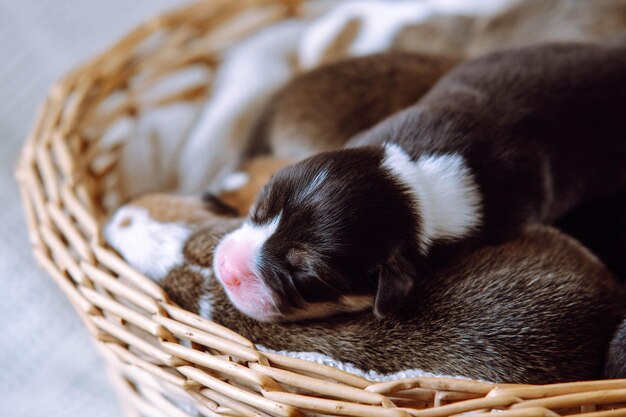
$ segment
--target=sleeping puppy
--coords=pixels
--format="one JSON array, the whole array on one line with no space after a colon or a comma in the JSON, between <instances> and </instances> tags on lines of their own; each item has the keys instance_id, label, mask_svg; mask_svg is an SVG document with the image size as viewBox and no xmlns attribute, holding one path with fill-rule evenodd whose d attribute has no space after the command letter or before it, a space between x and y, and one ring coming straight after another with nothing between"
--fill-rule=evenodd
<instances>
[{"instance_id":1,"label":"sleeping puppy","mask_svg":"<svg viewBox=\"0 0 626 417\"><path fill-rule=\"evenodd\" d=\"M235 309L213 279L208 285L213 296L212 319L265 347L276 350L321 352L337 360L353 363L359 369L387 373L416 368L435 373L464 376L496 382L545 383L594 379L601 377L605 353L611 337L625 311L623 289L597 258L575 241L555 230L540 226L531 226L514 240L504 244L475 250L433 273L433 277L398 310L379 320L367 311L302 322L264 323L245 317ZM625 332L623 328L612 344L613 353L606 369L607 377L623 377L626 360L623 353Z\"/></svg>"},{"instance_id":2,"label":"sleeping puppy","mask_svg":"<svg viewBox=\"0 0 626 417\"><path fill-rule=\"evenodd\" d=\"M220 237L240 226L242 219L218 217L207 211L198 211L200 202L168 195L151 195L120 208L106 228L107 240L135 267L144 272L153 271L166 259L178 259L177 263L159 269L160 273L152 275L181 307L224 325L268 349L295 352L318 352L336 360L351 363L361 370L384 374L403 371L408 376L415 370L501 382L530 383L548 383L601 378L609 341L626 313L624 290L598 259L573 239L551 228L531 225L512 241L475 250L434 272L431 280L398 311L380 320L366 311L303 322L273 323L260 322L243 315L232 305L212 270L213 254ZM612 341L604 375L615 377L624 376L624 324ZM137 251L143 249L146 258L155 251L163 256L153 258L153 264L136 263ZM188 231L188 238L172 232L174 226ZM152 242L152 246L135 246L136 241ZM161 231L159 240L153 239L155 231Z\"/></svg>"},{"instance_id":3,"label":"sleeping puppy","mask_svg":"<svg viewBox=\"0 0 626 417\"><path fill-rule=\"evenodd\" d=\"M389 118L350 141L345 149L320 154L278 171L260 195L244 225L224 238L217 248L214 267L232 302L244 313L259 320L273 321L318 317L340 311L352 311L373 306L376 316L386 316L400 307L415 288L415 281L427 282L430 274L467 249L513 239L529 224L553 222L578 205L625 192L626 174L622 165L626 158L626 125L621 113L626 104L626 47L623 43L614 45L554 44L500 52L462 64L450 72L417 104Z\"/></svg>"}]
</instances>

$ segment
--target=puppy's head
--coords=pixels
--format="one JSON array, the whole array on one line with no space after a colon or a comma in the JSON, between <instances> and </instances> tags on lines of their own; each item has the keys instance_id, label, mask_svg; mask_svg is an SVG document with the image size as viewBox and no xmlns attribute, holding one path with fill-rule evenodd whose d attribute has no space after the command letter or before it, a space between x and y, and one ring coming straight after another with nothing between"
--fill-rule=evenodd
<instances>
[{"instance_id":1,"label":"puppy's head","mask_svg":"<svg viewBox=\"0 0 626 417\"><path fill-rule=\"evenodd\" d=\"M418 220L416 210L407 194L408 190L384 167L385 153L384 148L364 147L320 154L278 171L262 191L242 227L225 236L217 247L214 263L216 274L234 305L247 315L265 321L290 320L326 316L337 312L359 310L372 306L377 314L384 315L399 306L412 287L415 274L415 245Z\"/></svg>"}]
</instances>

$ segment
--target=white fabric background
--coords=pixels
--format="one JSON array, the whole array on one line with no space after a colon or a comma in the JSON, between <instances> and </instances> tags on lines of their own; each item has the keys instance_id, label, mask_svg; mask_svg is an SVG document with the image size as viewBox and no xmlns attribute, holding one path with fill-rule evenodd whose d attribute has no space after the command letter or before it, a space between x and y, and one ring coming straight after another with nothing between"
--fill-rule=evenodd
<instances>
[{"instance_id":1,"label":"white fabric background","mask_svg":"<svg viewBox=\"0 0 626 417\"><path fill-rule=\"evenodd\" d=\"M0 311L0 415L10 417L21 417L41 415L70 417L75 416L104 417L121 416L121 411L105 376L101 359L74 311L52 280L37 268L31 255L15 181L13 177L13 169L23 141L29 130L38 105L55 79L81 61L97 53L138 23L163 10L179 5L183 1L169 0L0 0Z\"/></svg>"}]
</instances>

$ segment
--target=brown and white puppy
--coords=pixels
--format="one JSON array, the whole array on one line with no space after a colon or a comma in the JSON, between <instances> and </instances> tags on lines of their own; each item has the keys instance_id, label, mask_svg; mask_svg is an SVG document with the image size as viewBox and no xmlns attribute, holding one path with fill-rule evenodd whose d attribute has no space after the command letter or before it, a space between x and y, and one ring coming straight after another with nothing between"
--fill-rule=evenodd
<instances>
[{"instance_id":1,"label":"brown and white puppy","mask_svg":"<svg viewBox=\"0 0 626 417\"><path fill-rule=\"evenodd\" d=\"M418 104L389 118L352 140L347 149L319 154L279 171L263 191L243 226L223 239L216 252L215 270L233 303L245 313L259 320L285 320L328 315L338 310L354 310L371 306L379 317L398 309L414 289L415 280L424 281L452 256L468 248L504 241L518 235L528 224L553 222L578 205L626 191L626 172L622 167L626 157L626 126L621 109L626 106L626 44L611 45L571 44L538 46L500 52L462 64L445 76Z\"/></svg>"},{"instance_id":2,"label":"brown and white puppy","mask_svg":"<svg viewBox=\"0 0 626 417\"><path fill-rule=\"evenodd\" d=\"M379 320L368 311L300 322L274 323L259 322L240 313L230 302L221 285L212 277L212 249L226 229L219 221L204 226L189 238L184 248L186 263L173 269L163 280L163 285L174 301L190 311L201 311L204 316L222 324L268 349L299 352L318 352L338 361L351 363L359 369L385 374L416 369L439 374L456 375L497 382L548 383L601 378L606 350L611 337L624 314L623 289L597 258L575 241L553 229L535 226L526 230L514 241L473 251L434 273L432 279L399 310Z\"/></svg>"}]
</instances>

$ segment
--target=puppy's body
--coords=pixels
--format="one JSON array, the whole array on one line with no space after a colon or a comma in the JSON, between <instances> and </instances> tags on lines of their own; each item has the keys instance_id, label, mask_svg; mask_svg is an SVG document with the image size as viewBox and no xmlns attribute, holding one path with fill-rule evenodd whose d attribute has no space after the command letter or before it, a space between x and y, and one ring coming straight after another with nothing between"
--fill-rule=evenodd
<instances>
[{"instance_id":1,"label":"puppy's body","mask_svg":"<svg viewBox=\"0 0 626 417\"><path fill-rule=\"evenodd\" d=\"M428 155L458 155L464 160L480 193L482 218L479 235L487 240L506 238L515 234L529 222L551 223L575 206L626 191L626 171L622 168L626 157L626 124L621 116L621 109L626 103L626 46L564 45L525 48L498 53L466 63L448 75L417 105L381 123L352 142L351 147L378 146L388 144L399 146L413 162Z\"/></svg>"},{"instance_id":2,"label":"puppy's body","mask_svg":"<svg viewBox=\"0 0 626 417\"><path fill-rule=\"evenodd\" d=\"M212 302L211 318L263 346L275 350L320 352L337 360L352 363L359 369L387 373L416 368L440 374L457 375L497 382L546 383L600 378L609 339L624 313L623 290L598 260L574 240L548 228L533 227L513 242L477 250L437 272L411 303L389 317L377 319L369 312L339 315L329 319L287 323L263 323L246 317L233 307L220 284L213 278L206 289ZM164 281L164 286L175 301L194 311L199 294L198 285L205 280L192 268L182 267L172 271ZM210 246L223 231L208 227L196 233L187 242L185 254L188 261L211 270ZM190 296L189 288L194 288L195 296Z\"/></svg>"},{"instance_id":3,"label":"puppy's body","mask_svg":"<svg viewBox=\"0 0 626 417\"><path fill-rule=\"evenodd\" d=\"M355 135L368 129L385 118L417 102L442 76L456 65L458 61L433 55L398 53L379 54L360 58L355 58L324 66L295 78L273 98L261 117L260 122L249 141L250 145L247 156L269 154L281 159L297 161L321 152L340 149Z\"/></svg>"},{"instance_id":4,"label":"puppy's body","mask_svg":"<svg viewBox=\"0 0 626 417\"><path fill-rule=\"evenodd\" d=\"M317 308L320 304L354 305L354 297L375 296L374 308L381 316L394 310L413 289L414 280L427 277L433 267L466 249L513 238L530 223L551 223L578 205L626 191L626 173L621 166L626 158L626 127L621 109L626 108L626 46L569 44L540 46L501 52L463 64L442 79L418 104L393 116L353 139L346 150L319 154L278 172L262 193L249 219L241 229L226 237L218 249L216 270L236 306L246 305L246 313L261 320L275 320L319 316L334 310ZM247 287L263 288L263 295L252 301ZM244 254L233 264L231 254Z\"/></svg>"}]
</instances>

